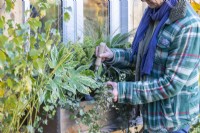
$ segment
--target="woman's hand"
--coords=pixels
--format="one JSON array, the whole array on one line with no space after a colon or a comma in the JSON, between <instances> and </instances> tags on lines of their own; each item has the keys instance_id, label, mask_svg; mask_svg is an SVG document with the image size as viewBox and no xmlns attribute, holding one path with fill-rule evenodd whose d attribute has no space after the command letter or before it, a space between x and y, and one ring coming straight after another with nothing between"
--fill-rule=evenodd
<instances>
[{"instance_id":1,"label":"woman's hand","mask_svg":"<svg viewBox=\"0 0 200 133\"><path fill-rule=\"evenodd\" d=\"M118 83L109 81L105 84L108 86L111 86L113 89L111 93L112 93L114 97L113 96L113 101L116 102L117 102L118 98L118 92L117 88L117 84Z\"/></svg>"},{"instance_id":2,"label":"woman's hand","mask_svg":"<svg viewBox=\"0 0 200 133\"><path fill-rule=\"evenodd\" d=\"M112 51L106 46L105 45L105 49L103 53L99 55L99 51L98 53L99 49L99 46L97 46L96 49L96 56L102 58L102 62L106 60L112 59L114 55Z\"/></svg>"}]
</instances>

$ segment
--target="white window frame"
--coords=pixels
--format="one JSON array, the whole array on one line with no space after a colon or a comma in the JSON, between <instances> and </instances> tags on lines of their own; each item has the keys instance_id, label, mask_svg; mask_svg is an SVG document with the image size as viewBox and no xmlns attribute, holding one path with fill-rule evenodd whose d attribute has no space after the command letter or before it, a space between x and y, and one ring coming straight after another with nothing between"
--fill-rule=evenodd
<instances>
[{"instance_id":1,"label":"white window frame","mask_svg":"<svg viewBox=\"0 0 200 133\"><path fill-rule=\"evenodd\" d=\"M23 19L22 17L23 21L21 22L26 23L29 17L30 17L30 1L28 0L22 0L22 9L23 13L22 11L23 15ZM29 31L28 35L29 34L26 39L26 42L24 44L24 49L25 53L28 53L30 49L30 29ZM29 11L29 12L25 12L28 11Z\"/></svg>"},{"instance_id":2,"label":"white window frame","mask_svg":"<svg viewBox=\"0 0 200 133\"><path fill-rule=\"evenodd\" d=\"M109 12L110 28L110 34L111 38L117 34L120 33L120 0L110 0L109 3Z\"/></svg>"},{"instance_id":3,"label":"white window frame","mask_svg":"<svg viewBox=\"0 0 200 133\"><path fill-rule=\"evenodd\" d=\"M120 27L121 25L120 29L120 33L123 34L128 32L128 0L120 0L120 23L121 21L120 25L121 23Z\"/></svg>"},{"instance_id":4,"label":"white window frame","mask_svg":"<svg viewBox=\"0 0 200 133\"><path fill-rule=\"evenodd\" d=\"M109 1L110 3L109 9L110 7L109 11L111 12L109 12L110 18L109 16L110 20L110 30L111 40L116 34L123 33L121 34L127 33L129 29L128 26L129 26L128 23L129 16L128 16L129 0L111 0Z\"/></svg>"},{"instance_id":5,"label":"white window frame","mask_svg":"<svg viewBox=\"0 0 200 133\"><path fill-rule=\"evenodd\" d=\"M62 5L63 18L64 17L64 13L66 12L68 7L71 7L72 10L70 12L68 11L70 15L70 19L68 22L64 22L63 20L63 42L66 43L70 41L72 42L76 42L78 41L82 42L83 40L83 31L84 27L83 20L83 0L63 0L62 3L63 7Z\"/></svg>"},{"instance_id":6,"label":"white window frame","mask_svg":"<svg viewBox=\"0 0 200 133\"><path fill-rule=\"evenodd\" d=\"M30 12L26 12L28 13L25 12L30 10L30 1L28 0L22 0L22 5L23 3L22 7L23 15L23 23L25 23L28 19L30 16Z\"/></svg>"}]
</instances>

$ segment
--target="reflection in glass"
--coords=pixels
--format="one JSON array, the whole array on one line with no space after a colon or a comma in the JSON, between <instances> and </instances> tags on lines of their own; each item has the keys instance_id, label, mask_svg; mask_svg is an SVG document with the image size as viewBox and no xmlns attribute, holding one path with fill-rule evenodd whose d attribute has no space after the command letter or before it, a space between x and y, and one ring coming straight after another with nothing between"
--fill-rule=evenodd
<instances>
[{"instance_id":1,"label":"reflection in glass","mask_svg":"<svg viewBox=\"0 0 200 133\"><path fill-rule=\"evenodd\" d=\"M101 38L107 36L109 32L109 21L108 10L108 6L109 2L106 0L84 0L84 34L86 36L90 36L96 39L99 38Z\"/></svg>"},{"instance_id":2,"label":"reflection in glass","mask_svg":"<svg viewBox=\"0 0 200 133\"><path fill-rule=\"evenodd\" d=\"M39 0L30 0L31 17L35 17L39 15L44 17L41 18L42 26L44 26L44 23L48 21L48 20L52 20L52 19L54 20L54 24L52 28L55 28L60 30L62 29L61 24L61 16L62 18L61 11L61 1L59 0L45 0L45 3L46 1L49 5L51 7L47 9L45 13L45 11L42 11L41 5L41 1ZM40 4L37 3L40 2Z\"/></svg>"},{"instance_id":3,"label":"reflection in glass","mask_svg":"<svg viewBox=\"0 0 200 133\"><path fill-rule=\"evenodd\" d=\"M142 0L132 0L132 1L130 0L128 6L128 16L129 14L128 25L129 31L133 31L132 30L136 31L136 30L139 25L141 19L143 15L144 11L147 6L146 3L142 2L140 1ZM129 42L130 40L132 43L133 37L133 36L129 38Z\"/></svg>"}]
</instances>

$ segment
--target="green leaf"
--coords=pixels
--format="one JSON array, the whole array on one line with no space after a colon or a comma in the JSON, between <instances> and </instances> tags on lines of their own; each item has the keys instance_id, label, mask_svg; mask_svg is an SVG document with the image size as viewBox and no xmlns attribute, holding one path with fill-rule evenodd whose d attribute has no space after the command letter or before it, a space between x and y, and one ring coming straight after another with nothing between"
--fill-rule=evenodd
<instances>
[{"instance_id":1,"label":"green leaf","mask_svg":"<svg viewBox=\"0 0 200 133\"><path fill-rule=\"evenodd\" d=\"M38 100L40 105L44 102L46 93L46 91L39 90L37 94L38 96Z\"/></svg>"},{"instance_id":2,"label":"green leaf","mask_svg":"<svg viewBox=\"0 0 200 133\"><path fill-rule=\"evenodd\" d=\"M95 76L94 71L90 70L85 70L81 72L81 75L83 75L94 78Z\"/></svg>"},{"instance_id":3,"label":"green leaf","mask_svg":"<svg viewBox=\"0 0 200 133\"><path fill-rule=\"evenodd\" d=\"M38 6L40 7L38 8L45 10L43 9L47 9L50 8L50 4L45 2L39 2Z\"/></svg>"},{"instance_id":4,"label":"green leaf","mask_svg":"<svg viewBox=\"0 0 200 133\"><path fill-rule=\"evenodd\" d=\"M76 88L69 86L70 85L66 82L62 84L61 83L61 87L73 93L74 94L76 94Z\"/></svg>"},{"instance_id":5,"label":"green leaf","mask_svg":"<svg viewBox=\"0 0 200 133\"><path fill-rule=\"evenodd\" d=\"M3 47L8 40L8 37L4 35L0 35L0 47Z\"/></svg>"},{"instance_id":6,"label":"green leaf","mask_svg":"<svg viewBox=\"0 0 200 133\"><path fill-rule=\"evenodd\" d=\"M53 90L57 90L58 86L54 81L55 80L50 80L50 83L49 83L52 89Z\"/></svg>"},{"instance_id":7,"label":"green leaf","mask_svg":"<svg viewBox=\"0 0 200 133\"><path fill-rule=\"evenodd\" d=\"M29 18L28 24L29 23L31 29L35 32L37 32L37 29L40 28L41 28L42 24L38 17L36 18Z\"/></svg>"},{"instance_id":8,"label":"green leaf","mask_svg":"<svg viewBox=\"0 0 200 133\"><path fill-rule=\"evenodd\" d=\"M56 76L55 76L53 80L57 85L58 87L59 88L62 83L62 77L58 76L60 77Z\"/></svg>"},{"instance_id":9,"label":"green leaf","mask_svg":"<svg viewBox=\"0 0 200 133\"><path fill-rule=\"evenodd\" d=\"M47 41L45 46L46 46L47 51L50 51L51 49L51 45L53 44L53 40L49 40Z\"/></svg>"},{"instance_id":10,"label":"green leaf","mask_svg":"<svg viewBox=\"0 0 200 133\"><path fill-rule=\"evenodd\" d=\"M17 46L20 48L22 48L24 41L23 36L15 36L17 37L13 38L13 41L16 45Z\"/></svg>"},{"instance_id":11,"label":"green leaf","mask_svg":"<svg viewBox=\"0 0 200 133\"><path fill-rule=\"evenodd\" d=\"M14 28L8 28L7 30L9 35L11 36L14 35L15 31Z\"/></svg>"},{"instance_id":12,"label":"green leaf","mask_svg":"<svg viewBox=\"0 0 200 133\"><path fill-rule=\"evenodd\" d=\"M83 65L79 67L78 67L76 71L78 73L80 73L84 71L85 70L89 69L90 66L88 65Z\"/></svg>"},{"instance_id":13,"label":"green leaf","mask_svg":"<svg viewBox=\"0 0 200 133\"><path fill-rule=\"evenodd\" d=\"M64 21L66 22L70 20L70 16L68 12L65 12L64 15Z\"/></svg>"},{"instance_id":14,"label":"green leaf","mask_svg":"<svg viewBox=\"0 0 200 133\"><path fill-rule=\"evenodd\" d=\"M115 35L111 41L110 46L112 47L116 47L114 48L122 46L126 43L128 38L131 34L132 33L126 33L122 34L120 33L116 35Z\"/></svg>"},{"instance_id":15,"label":"green leaf","mask_svg":"<svg viewBox=\"0 0 200 133\"><path fill-rule=\"evenodd\" d=\"M33 61L33 65L35 70L40 74L44 74L45 64L44 60L38 59L37 59Z\"/></svg>"},{"instance_id":16,"label":"green leaf","mask_svg":"<svg viewBox=\"0 0 200 133\"><path fill-rule=\"evenodd\" d=\"M45 31L48 32L50 31L52 24L54 21L53 20L49 20L45 22Z\"/></svg>"},{"instance_id":17,"label":"green leaf","mask_svg":"<svg viewBox=\"0 0 200 133\"><path fill-rule=\"evenodd\" d=\"M12 113L15 108L16 110L17 101L18 101L15 95L11 95L6 99L4 107L4 110L10 113Z\"/></svg>"},{"instance_id":18,"label":"green leaf","mask_svg":"<svg viewBox=\"0 0 200 133\"><path fill-rule=\"evenodd\" d=\"M13 79L12 81L9 77L6 82L7 82L8 87L12 88L14 83L13 84Z\"/></svg>"},{"instance_id":19,"label":"green leaf","mask_svg":"<svg viewBox=\"0 0 200 133\"><path fill-rule=\"evenodd\" d=\"M13 10L14 7L14 2L11 0L5 0L6 4L6 12L10 12L12 8Z\"/></svg>"},{"instance_id":20,"label":"green leaf","mask_svg":"<svg viewBox=\"0 0 200 133\"><path fill-rule=\"evenodd\" d=\"M51 51L51 61L50 59L49 64L50 68L55 68L57 64L58 55L58 51L56 47L57 46L54 46Z\"/></svg>"},{"instance_id":21,"label":"green leaf","mask_svg":"<svg viewBox=\"0 0 200 133\"><path fill-rule=\"evenodd\" d=\"M0 90L0 97L1 99L4 95L5 93L5 89L4 91L5 88L2 88L2 85L0 87L1 87ZM4 83L0 82L0 84L2 84Z\"/></svg>"},{"instance_id":22,"label":"green leaf","mask_svg":"<svg viewBox=\"0 0 200 133\"><path fill-rule=\"evenodd\" d=\"M0 18L0 29L3 29L5 26L5 18L6 17L2 16Z\"/></svg>"},{"instance_id":23,"label":"green leaf","mask_svg":"<svg viewBox=\"0 0 200 133\"><path fill-rule=\"evenodd\" d=\"M120 33L116 35L115 35L112 40L111 42L111 46L115 45L117 43L118 39L119 38L121 34Z\"/></svg>"},{"instance_id":24,"label":"green leaf","mask_svg":"<svg viewBox=\"0 0 200 133\"><path fill-rule=\"evenodd\" d=\"M89 88L85 86L80 82L79 83L80 78L77 77L79 76L74 76L76 75L72 76L71 76L69 80L69 85L74 88L76 88L76 90L83 94L89 94L90 90Z\"/></svg>"},{"instance_id":25,"label":"green leaf","mask_svg":"<svg viewBox=\"0 0 200 133\"><path fill-rule=\"evenodd\" d=\"M84 113L83 109L80 109L79 112L80 116L83 116L84 114Z\"/></svg>"},{"instance_id":26,"label":"green leaf","mask_svg":"<svg viewBox=\"0 0 200 133\"><path fill-rule=\"evenodd\" d=\"M24 82L24 87L25 91L26 91L30 93L32 89L32 82L31 77L30 77L27 75L26 75L23 80Z\"/></svg>"},{"instance_id":27,"label":"green leaf","mask_svg":"<svg viewBox=\"0 0 200 133\"><path fill-rule=\"evenodd\" d=\"M40 54L39 50L33 49L31 49L29 53L30 57L33 59L37 59Z\"/></svg>"},{"instance_id":28,"label":"green leaf","mask_svg":"<svg viewBox=\"0 0 200 133\"><path fill-rule=\"evenodd\" d=\"M30 133L34 133L34 127L30 125L27 126L27 131Z\"/></svg>"},{"instance_id":29,"label":"green leaf","mask_svg":"<svg viewBox=\"0 0 200 133\"><path fill-rule=\"evenodd\" d=\"M6 56L4 52L0 50L0 62L4 63L6 60Z\"/></svg>"},{"instance_id":30,"label":"green leaf","mask_svg":"<svg viewBox=\"0 0 200 133\"><path fill-rule=\"evenodd\" d=\"M6 21L6 22L9 27L9 28L13 28L14 22L14 20L10 19Z\"/></svg>"},{"instance_id":31,"label":"green leaf","mask_svg":"<svg viewBox=\"0 0 200 133\"><path fill-rule=\"evenodd\" d=\"M2 122L4 117L4 114L0 112L0 122Z\"/></svg>"},{"instance_id":32,"label":"green leaf","mask_svg":"<svg viewBox=\"0 0 200 133\"><path fill-rule=\"evenodd\" d=\"M77 83L77 89L80 93L85 94L89 94L90 90L89 88L78 82Z\"/></svg>"},{"instance_id":33,"label":"green leaf","mask_svg":"<svg viewBox=\"0 0 200 133\"><path fill-rule=\"evenodd\" d=\"M46 16L46 10L43 10L43 9L39 11L40 16L39 14L40 18L42 18Z\"/></svg>"},{"instance_id":34,"label":"green leaf","mask_svg":"<svg viewBox=\"0 0 200 133\"><path fill-rule=\"evenodd\" d=\"M98 88L99 87L96 81L93 79L86 76L80 76L79 78L79 82L86 86L88 86L92 88Z\"/></svg>"},{"instance_id":35,"label":"green leaf","mask_svg":"<svg viewBox=\"0 0 200 133\"><path fill-rule=\"evenodd\" d=\"M50 107L46 105L46 106L43 107L43 108L47 113L50 109L48 108Z\"/></svg>"},{"instance_id":36,"label":"green leaf","mask_svg":"<svg viewBox=\"0 0 200 133\"><path fill-rule=\"evenodd\" d=\"M37 41L35 37L34 36L30 36L30 44L31 48L34 48Z\"/></svg>"},{"instance_id":37,"label":"green leaf","mask_svg":"<svg viewBox=\"0 0 200 133\"><path fill-rule=\"evenodd\" d=\"M16 75L20 73L21 71L21 69L22 71L24 67L25 69L25 65L22 63L20 64L15 67L14 74Z\"/></svg>"}]
</instances>

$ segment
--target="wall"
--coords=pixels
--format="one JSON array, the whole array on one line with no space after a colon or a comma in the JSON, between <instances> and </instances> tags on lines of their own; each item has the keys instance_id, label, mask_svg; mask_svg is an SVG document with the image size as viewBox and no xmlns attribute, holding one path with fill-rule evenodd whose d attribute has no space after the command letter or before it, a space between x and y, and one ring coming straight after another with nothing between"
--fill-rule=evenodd
<instances>
[{"instance_id":1,"label":"wall","mask_svg":"<svg viewBox=\"0 0 200 133\"><path fill-rule=\"evenodd\" d=\"M1 0L0 3L0 9L1 7L0 12L0 16L5 16L6 19L13 19L15 23L22 23L23 21L23 13L22 13L23 11L22 4L23 6L22 1L22 0L21 1L19 0L16 2L15 1L15 5L14 10L13 8L11 12L5 12L5 6L3 6L3 9L2 7L1 9L2 5L4 5L4 0Z\"/></svg>"}]
</instances>

